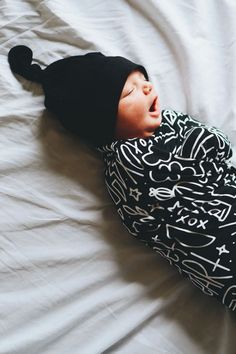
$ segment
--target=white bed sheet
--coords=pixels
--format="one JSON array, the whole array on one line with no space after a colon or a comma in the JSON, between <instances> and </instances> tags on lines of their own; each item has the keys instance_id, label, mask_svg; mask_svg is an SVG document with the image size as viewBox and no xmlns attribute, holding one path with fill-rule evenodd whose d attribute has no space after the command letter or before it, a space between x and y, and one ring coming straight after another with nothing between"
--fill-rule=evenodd
<instances>
[{"instance_id":1,"label":"white bed sheet","mask_svg":"<svg viewBox=\"0 0 236 354\"><path fill-rule=\"evenodd\" d=\"M0 194L1 198L0 219L0 354L93 354L97 353L148 354L203 354L236 354L236 316L215 300L207 296L178 274L165 260L133 239L122 226L105 188L100 156L66 132L44 109L42 90L40 86L13 75L9 69L7 55L10 48L18 44L25 44L33 49L34 55L42 67L63 57L97 51L110 55L122 55L145 66L158 91L162 108L171 108L191 114L200 120L223 129L236 147L236 6L235 0L164 0L89 0L0 0Z\"/></svg>"}]
</instances>

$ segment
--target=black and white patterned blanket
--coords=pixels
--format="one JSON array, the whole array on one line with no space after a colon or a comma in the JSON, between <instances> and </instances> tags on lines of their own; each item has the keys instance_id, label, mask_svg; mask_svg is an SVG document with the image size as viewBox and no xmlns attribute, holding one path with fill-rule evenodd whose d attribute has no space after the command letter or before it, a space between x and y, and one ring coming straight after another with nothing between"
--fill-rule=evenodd
<instances>
[{"instance_id":1,"label":"black and white patterned blanket","mask_svg":"<svg viewBox=\"0 0 236 354\"><path fill-rule=\"evenodd\" d=\"M221 302L233 310L236 310L236 169L230 162L232 151L229 140L219 129L202 124L188 115L165 109L162 113L162 123L153 136L145 139L136 138L132 139L115 141L111 144L98 148L103 154L105 166L105 179L107 187L123 223L131 234L139 239L166 258L169 262L177 267L180 273L186 276L206 294L217 297Z\"/></svg>"}]
</instances>

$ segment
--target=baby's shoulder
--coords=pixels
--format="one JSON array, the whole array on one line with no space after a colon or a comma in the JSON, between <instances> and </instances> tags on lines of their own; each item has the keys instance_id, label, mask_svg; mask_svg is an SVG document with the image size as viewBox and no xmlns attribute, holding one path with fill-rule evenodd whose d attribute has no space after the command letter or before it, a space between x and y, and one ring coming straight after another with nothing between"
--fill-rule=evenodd
<instances>
[{"instance_id":1,"label":"baby's shoulder","mask_svg":"<svg viewBox=\"0 0 236 354\"><path fill-rule=\"evenodd\" d=\"M120 140L116 142L113 146L113 153L117 160L125 164L133 165L137 166L137 164L140 165L142 160L143 155L147 153L152 145L153 145L153 137L149 137L151 138L136 138L124 140Z\"/></svg>"},{"instance_id":2,"label":"baby's shoulder","mask_svg":"<svg viewBox=\"0 0 236 354\"><path fill-rule=\"evenodd\" d=\"M138 138L123 140L118 141L114 143L112 148L113 152L110 152L105 159L105 165L110 171L116 169L128 171L132 172L136 175L143 176L156 166L162 162L171 160L171 153L164 149L160 149L156 141L154 135L153 137L142 139L143 138Z\"/></svg>"}]
</instances>

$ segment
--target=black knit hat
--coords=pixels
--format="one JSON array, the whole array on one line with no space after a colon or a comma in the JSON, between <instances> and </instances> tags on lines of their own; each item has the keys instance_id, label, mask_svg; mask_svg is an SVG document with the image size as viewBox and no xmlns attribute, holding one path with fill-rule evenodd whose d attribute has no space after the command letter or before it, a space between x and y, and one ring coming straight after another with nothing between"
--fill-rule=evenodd
<instances>
[{"instance_id":1,"label":"black knit hat","mask_svg":"<svg viewBox=\"0 0 236 354\"><path fill-rule=\"evenodd\" d=\"M128 76L133 70L140 70L148 80L147 72L143 66L134 63L123 57L117 56L106 56L99 52L94 52L83 55L73 56L59 60L49 65L43 71L38 64L32 64L33 56L31 49L25 46L16 46L9 51L8 60L12 71L23 76L27 79L41 83L45 94L45 107L55 114L65 128L74 133L80 136L96 146L103 145L113 140L119 100L121 95L122 90Z\"/></svg>"}]
</instances>

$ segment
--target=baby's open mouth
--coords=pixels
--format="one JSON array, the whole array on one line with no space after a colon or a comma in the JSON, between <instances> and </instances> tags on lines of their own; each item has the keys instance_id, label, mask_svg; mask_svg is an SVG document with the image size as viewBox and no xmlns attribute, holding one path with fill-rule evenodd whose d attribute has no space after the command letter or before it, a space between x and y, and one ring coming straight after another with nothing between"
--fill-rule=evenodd
<instances>
[{"instance_id":1,"label":"baby's open mouth","mask_svg":"<svg viewBox=\"0 0 236 354\"><path fill-rule=\"evenodd\" d=\"M149 112L155 112L157 109L157 96L156 96L153 101L149 109Z\"/></svg>"}]
</instances>

